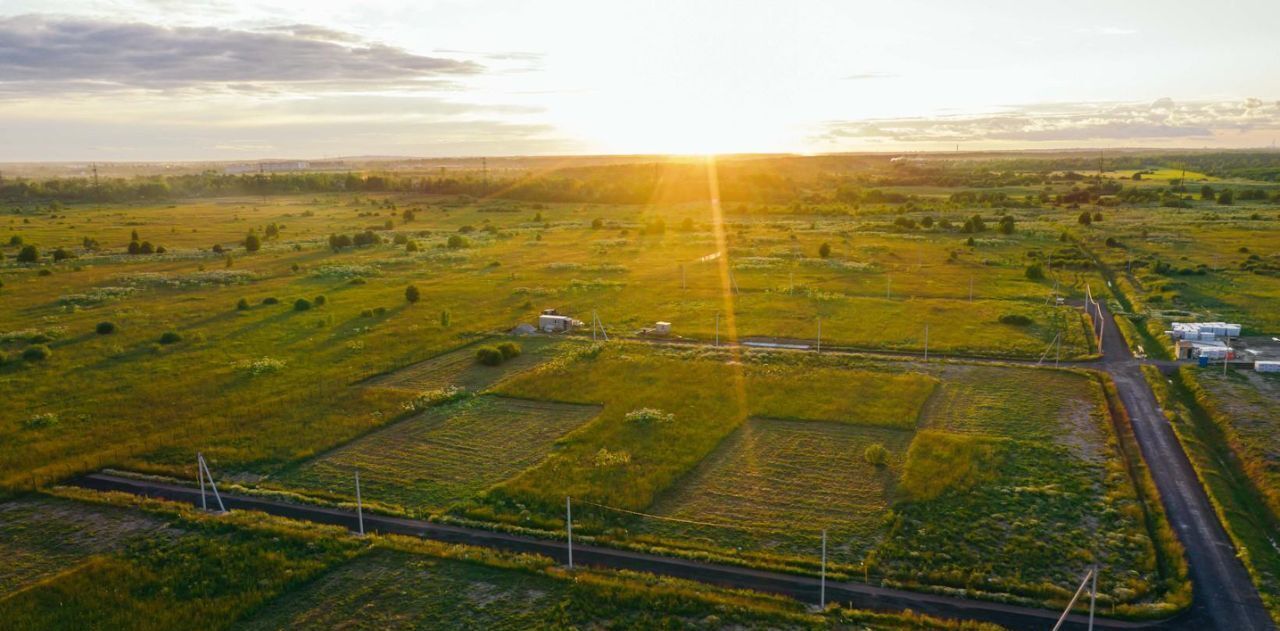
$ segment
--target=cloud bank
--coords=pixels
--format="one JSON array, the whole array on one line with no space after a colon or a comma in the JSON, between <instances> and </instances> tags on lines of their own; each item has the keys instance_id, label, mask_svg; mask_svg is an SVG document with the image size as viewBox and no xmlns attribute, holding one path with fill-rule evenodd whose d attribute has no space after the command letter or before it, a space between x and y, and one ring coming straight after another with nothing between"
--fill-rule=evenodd
<instances>
[{"instance_id":1,"label":"cloud bank","mask_svg":"<svg viewBox=\"0 0 1280 631\"><path fill-rule=\"evenodd\" d=\"M412 84L444 77L474 75L484 70L479 63L415 54L400 48L370 42L350 34L304 24L253 31L211 27L166 27L143 23L107 22L84 18L29 15L0 19L0 90L37 96L77 89L100 91L104 89L171 89L213 85L269 83L273 85L322 83L332 86L366 87L376 85Z\"/></svg>"},{"instance_id":2,"label":"cloud bank","mask_svg":"<svg viewBox=\"0 0 1280 631\"><path fill-rule=\"evenodd\" d=\"M827 122L823 126L815 139L826 144L854 140L907 143L997 141L1040 142L1061 141L1068 142L1162 140L1197 138L1209 139L1225 133L1280 130L1280 102L1251 98L1240 101L1175 103L1172 99L1164 98L1148 104L1116 103L1094 104L1054 104L1018 107L999 113L976 115Z\"/></svg>"}]
</instances>

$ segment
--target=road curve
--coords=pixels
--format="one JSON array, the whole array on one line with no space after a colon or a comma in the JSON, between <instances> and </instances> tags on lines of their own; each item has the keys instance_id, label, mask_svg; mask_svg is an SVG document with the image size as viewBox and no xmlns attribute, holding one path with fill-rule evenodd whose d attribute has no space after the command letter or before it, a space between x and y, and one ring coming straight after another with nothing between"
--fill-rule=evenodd
<instances>
[{"instance_id":1,"label":"road curve","mask_svg":"<svg viewBox=\"0 0 1280 631\"><path fill-rule=\"evenodd\" d=\"M575 563L605 568L635 570L739 588L786 595L804 601L817 602L820 581L814 578L587 545L574 545ZM862 609L883 610L907 610L947 618L977 620L995 623L1010 629L1049 629L1060 612L1012 605L880 587L858 583L828 581L827 588L828 599ZM410 519L366 514L364 518L365 531L415 536L441 541L544 555L562 561L567 558L565 542ZM222 500L228 509L253 510L300 520L356 528L357 517L354 511L223 493ZM180 485L97 473L74 479L69 484L101 491L116 491L200 505L200 490ZM1135 622L1098 618L1095 628L1114 630L1161 629L1205 629L1204 621L1185 613L1169 621ZM1072 615L1064 629L1087 629L1087 616Z\"/></svg>"},{"instance_id":2,"label":"road curve","mask_svg":"<svg viewBox=\"0 0 1280 631\"><path fill-rule=\"evenodd\" d=\"M1135 359L1119 332L1112 314L1104 308L1101 315L1108 322L1103 337L1103 359L1101 367L1111 375L1122 403L1127 411L1140 449L1157 487L1170 522L1185 550L1193 587L1192 618L1203 621L1204 627L1228 631L1267 630L1275 627L1231 541L1220 522L1195 471L1141 371L1142 362Z\"/></svg>"}]
</instances>

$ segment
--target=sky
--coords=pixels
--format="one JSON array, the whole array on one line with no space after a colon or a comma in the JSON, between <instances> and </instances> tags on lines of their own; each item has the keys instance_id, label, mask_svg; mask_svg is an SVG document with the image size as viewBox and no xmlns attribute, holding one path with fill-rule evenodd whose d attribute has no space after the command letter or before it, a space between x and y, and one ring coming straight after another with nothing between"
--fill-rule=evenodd
<instances>
[{"instance_id":1,"label":"sky","mask_svg":"<svg viewBox=\"0 0 1280 631\"><path fill-rule=\"evenodd\" d=\"M1275 0L1006 1L606 0L396 0L345 2L279 0L268 3L158 0L0 0L0 161L109 161L243 160L381 155L437 157L495 155L983 150L1097 147L1265 147L1280 137L1280 49L1274 38L1280 7Z\"/></svg>"}]
</instances>

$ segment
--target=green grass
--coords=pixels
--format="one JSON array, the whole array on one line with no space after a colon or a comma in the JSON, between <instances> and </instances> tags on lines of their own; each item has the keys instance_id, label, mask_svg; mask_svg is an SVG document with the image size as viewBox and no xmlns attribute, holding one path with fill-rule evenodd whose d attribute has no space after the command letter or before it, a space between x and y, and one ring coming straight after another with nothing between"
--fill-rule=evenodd
<instances>
[{"instance_id":1,"label":"green grass","mask_svg":"<svg viewBox=\"0 0 1280 631\"><path fill-rule=\"evenodd\" d=\"M333 450L286 471L272 485L293 489L312 489L328 495L354 498L354 471L360 470L363 501L413 510L442 509L459 500L467 499L547 458L556 440L597 415L599 407L482 396L430 409Z\"/></svg>"},{"instance_id":2,"label":"green grass","mask_svg":"<svg viewBox=\"0 0 1280 631\"><path fill-rule=\"evenodd\" d=\"M894 485L911 433L907 431L823 423L750 419L729 436L703 462L647 510L665 518L704 522L699 524L643 519L637 531L690 544L812 557L819 548L821 531L827 529L832 562L857 566L867 550L877 544L882 533L883 516L892 503ZM872 443L886 446L889 456L887 465L879 468L865 460L864 452ZM586 506L583 515L592 515L591 506Z\"/></svg>"},{"instance_id":3,"label":"green grass","mask_svg":"<svg viewBox=\"0 0 1280 631\"><path fill-rule=\"evenodd\" d=\"M692 469L749 416L764 415L788 419L827 420L893 427L912 427L934 382L927 376L899 371L807 370L796 365L730 361L727 354L666 350L635 345L617 346L544 367L503 384L499 391L513 396L605 405L602 414L588 426L563 440L563 448L545 463L498 487L502 495L556 506L568 495L627 509L643 508L676 479ZM650 407L675 415L670 422L647 424L626 421L627 412ZM628 454L625 464L601 466L598 456L601 449ZM871 397L845 396L865 389Z\"/></svg>"},{"instance_id":4,"label":"green grass","mask_svg":"<svg viewBox=\"0 0 1280 631\"><path fill-rule=\"evenodd\" d=\"M476 360L476 348L493 340L474 343L438 356L368 380L364 384L368 386L404 390L416 393L452 387L462 388L472 392L480 392L506 377L531 368L548 359L554 354L559 342L556 338L536 336L530 336L511 339L523 349L520 355L498 366L483 365Z\"/></svg>"}]
</instances>

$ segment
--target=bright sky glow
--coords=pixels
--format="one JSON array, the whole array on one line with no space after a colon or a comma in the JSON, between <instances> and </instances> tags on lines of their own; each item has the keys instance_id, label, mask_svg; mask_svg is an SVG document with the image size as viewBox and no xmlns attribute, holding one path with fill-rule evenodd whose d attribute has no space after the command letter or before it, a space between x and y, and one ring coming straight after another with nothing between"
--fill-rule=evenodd
<instances>
[{"instance_id":1,"label":"bright sky glow","mask_svg":"<svg viewBox=\"0 0 1280 631\"><path fill-rule=\"evenodd\" d=\"M172 0L0 0L0 160L154 160L391 155L421 156L610 153L804 152L1124 146L1241 147L1270 145L1280 133L1280 50L1271 31L1280 21L1280 2L1257 0L1215 3L1077 0L1066 11L1060 3L1029 1L766 2L757 0L592 2L573 0L460 2L412 0L348 3L307 1L186 3Z\"/></svg>"}]
</instances>

